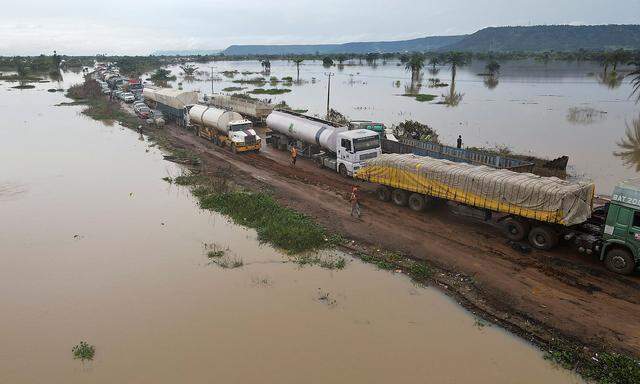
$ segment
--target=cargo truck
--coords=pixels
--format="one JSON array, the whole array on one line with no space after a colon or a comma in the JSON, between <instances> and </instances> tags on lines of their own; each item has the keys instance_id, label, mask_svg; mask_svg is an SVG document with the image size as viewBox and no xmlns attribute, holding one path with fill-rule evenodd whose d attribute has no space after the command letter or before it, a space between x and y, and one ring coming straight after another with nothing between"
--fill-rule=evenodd
<instances>
[{"instance_id":1,"label":"cargo truck","mask_svg":"<svg viewBox=\"0 0 640 384\"><path fill-rule=\"evenodd\" d=\"M301 156L312 158L321 166L331 169L345 176L350 176L363 165L365 160L375 158L381 154L380 139L376 132L365 129L350 130L346 127L324 120L290 111L275 110L266 118L267 128L267 143L278 149L289 150L295 146Z\"/></svg>"},{"instance_id":2,"label":"cargo truck","mask_svg":"<svg viewBox=\"0 0 640 384\"><path fill-rule=\"evenodd\" d=\"M571 242L580 252L597 255L610 271L622 274L630 274L640 266L640 179L623 182L614 188L612 201L594 209L594 184L587 182L571 182L552 177L542 177L531 174L449 161L411 154L384 154L369 161L354 174L356 178L377 184L377 198L383 201L391 201L397 205L407 206L415 211L422 211L435 202L446 202L456 210L478 218L500 224L507 238L516 242L527 239L533 248L544 250L551 249L562 240Z\"/></svg>"},{"instance_id":3,"label":"cargo truck","mask_svg":"<svg viewBox=\"0 0 640 384\"><path fill-rule=\"evenodd\" d=\"M256 133L252 127L252 122L245 119L238 113L200 104L196 104L191 107L188 114L189 120L189 124L195 127L199 136L207 139L220 146L228 146L234 153L250 151L259 151L261 147L261 139Z\"/></svg>"},{"instance_id":4,"label":"cargo truck","mask_svg":"<svg viewBox=\"0 0 640 384\"><path fill-rule=\"evenodd\" d=\"M163 115L166 121L175 121L178 125L183 127L187 125L188 121L187 113L190 107L198 102L198 93L191 91L176 90L168 88L157 88L145 87L142 92L143 97L145 102L150 108L159 110Z\"/></svg>"}]
</instances>

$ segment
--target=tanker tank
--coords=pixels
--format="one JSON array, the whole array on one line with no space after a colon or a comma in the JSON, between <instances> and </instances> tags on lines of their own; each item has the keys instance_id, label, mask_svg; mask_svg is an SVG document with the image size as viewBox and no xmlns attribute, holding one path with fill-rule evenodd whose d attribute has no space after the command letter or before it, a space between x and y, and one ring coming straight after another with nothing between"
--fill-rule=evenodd
<instances>
[{"instance_id":1,"label":"tanker tank","mask_svg":"<svg viewBox=\"0 0 640 384\"><path fill-rule=\"evenodd\" d=\"M240 122L245 120L239 113L202 105L196 103L189 111L189 119L194 124L213 128L225 133L229 132L230 123L235 122Z\"/></svg>"},{"instance_id":2,"label":"tanker tank","mask_svg":"<svg viewBox=\"0 0 640 384\"><path fill-rule=\"evenodd\" d=\"M274 131L290 137L304 142L311 145L317 145L333 153L336 153L336 135L341 132L347 131L348 128L328 121L288 111L278 111L271 112L266 120L267 127Z\"/></svg>"}]
</instances>

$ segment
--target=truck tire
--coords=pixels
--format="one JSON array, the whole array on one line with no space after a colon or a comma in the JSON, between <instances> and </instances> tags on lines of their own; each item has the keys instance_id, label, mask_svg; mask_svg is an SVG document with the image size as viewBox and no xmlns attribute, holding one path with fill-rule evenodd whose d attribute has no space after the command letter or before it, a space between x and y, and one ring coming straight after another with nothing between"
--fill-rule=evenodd
<instances>
[{"instance_id":1,"label":"truck tire","mask_svg":"<svg viewBox=\"0 0 640 384\"><path fill-rule=\"evenodd\" d=\"M342 176L347 177L348 177L348 175L346 167L344 164L340 164L339 168L339 172Z\"/></svg>"},{"instance_id":2,"label":"truck tire","mask_svg":"<svg viewBox=\"0 0 640 384\"><path fill-rule=\"evenodd\" d=\"M425 198L420 194L416 193L412 193L408 198L408 207L414 211L419 212L425 210L427 204Z\"/></svg>"},{"instance_id":3,"label":"truck tire","mask_svg":"<svg viewBox=\"0 0 640 384\"><path fill-rule=\"evenodd\" d=\"M384 186L379 186L376 192L377 196L380 201L389 202L391 199L391 191L388 187Z\"/></svg>"},{"instance_id":4,"label":"truck tire","mask_svg":"<svg viewBox=\"0 0 640 384\"><path fill-rule=\"evenodd\" d=\"M509 239L513 241L521 241L525 239L529 235L530 226L528 222L511 217L509 217L503 221L505 236Z\"/></svg>"},{"instance_id":5,"label":"truck tire","mask_svg":"<svg viewBox=\"0 0 640 384\"><path fill-rule=\"evenodd\" d=\"M405 190L399 189L394 189L391 194L392 200L396 205L401 206L406 206L408 202L408 194Z\"/></svg>"},{"instance_id":6,"label":"truck tire","mask_svg":"<svg viewBox=\"0 0 640 384\"><path fill-rule=\"evenodd\" d=\"M554 229L547 226L536 226L530 230L528 238L530 243L533 248L540 250L548 250L552 248L558 244L559 238L558 234Z\"/></svg>"},{"instance_id":7,"label":"truck tire","mask_svg":"<svg viewBox=\"0 0 640 384\"><path fill-rule=\"evenodd\" d=\"M628 250L621 248L613 248L607 252L604 260L606 268L611 271L620 274L625 275L629 275L634 271L635 267L635 261L633 256Z\"/></svg>"}]
</instances>

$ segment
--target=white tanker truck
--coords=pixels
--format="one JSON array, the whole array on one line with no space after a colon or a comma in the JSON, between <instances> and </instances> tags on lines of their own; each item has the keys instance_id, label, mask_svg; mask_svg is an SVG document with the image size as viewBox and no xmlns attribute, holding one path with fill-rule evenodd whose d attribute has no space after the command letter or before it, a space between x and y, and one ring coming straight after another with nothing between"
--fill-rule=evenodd
<instances>
[{"instance_id":1,"label":"white tanker truck","mask_svg":"<svg viewBox=\"0 0 640 384\"><path fill-rule=\"evenodd\" d=\"M196 127L198 135L211 141L220 146L229 146L233 152L259 151L261 147L261 140L252 127L251 121L245 119L238 113L204 105L196 104L190 108L188 115L190 124Z\"/></svg>"},{"instance_id":2,"label":"white tanker truck","mask_svg":"<svg viewBox=\"0 0 640 384\"><path fill-rule=\"evenodd\" d=\"M366 160L378 157L381 153L380 139L378 133L365 129L348 130L348 128L331 122L289 111L276 110L272 112L266 119L268 129L266 139L267 143L281 150L289 150L295 146L301 155L316 160L320 165L334 170L346 176L352 176L357 169L361 168Z\"/></svg>"}]
</instances>

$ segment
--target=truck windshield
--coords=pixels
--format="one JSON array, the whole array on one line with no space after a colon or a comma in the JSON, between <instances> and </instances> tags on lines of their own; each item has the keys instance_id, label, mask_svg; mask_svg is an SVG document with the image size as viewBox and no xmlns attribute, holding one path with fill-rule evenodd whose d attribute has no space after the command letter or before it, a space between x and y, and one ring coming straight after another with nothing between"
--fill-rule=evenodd
<instances>
[{"instance_id":1,"label":"truck windshield","mask_svg":"<svg viewBox=\"0 0 640 384\"><path fill-rule=\"evenodd\" d=\"M236 132L250 129L252 128L251 123L244 123L242 124L234 124L230 126L230 130L234 132Z\"/></svg>"},{"instance_id":2,"label":"truck windshield","mask_svg":"<svg viewBox=\"0 0 640 384\"><path fill-rule=\"evenodd\" d=\"M356 152L378 148L380 145L380 141L378 136L371 136L373 137L357 138L353 140L354 144L354 149Z\"/></svg>"}]
</instances>

